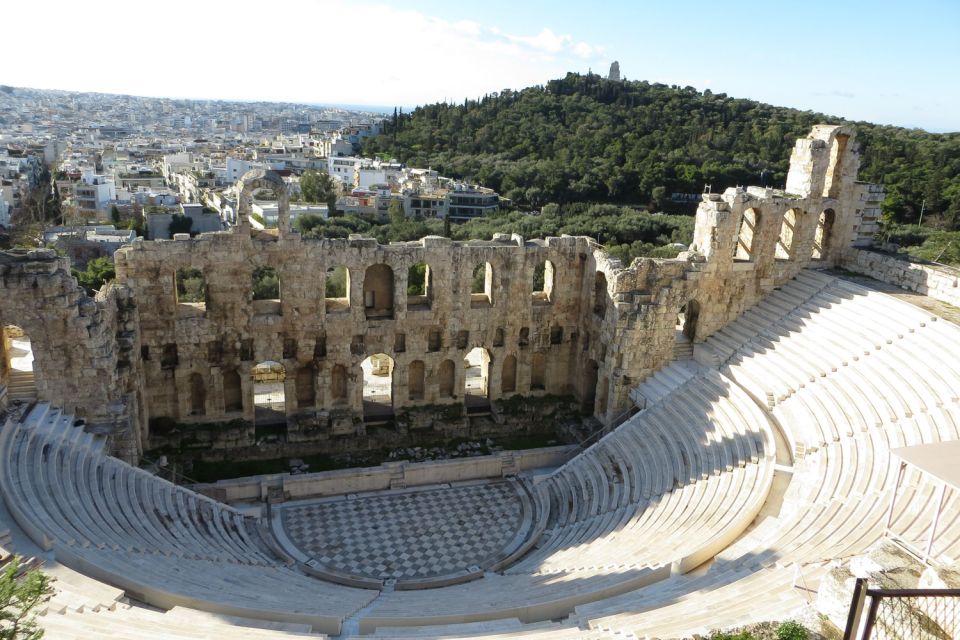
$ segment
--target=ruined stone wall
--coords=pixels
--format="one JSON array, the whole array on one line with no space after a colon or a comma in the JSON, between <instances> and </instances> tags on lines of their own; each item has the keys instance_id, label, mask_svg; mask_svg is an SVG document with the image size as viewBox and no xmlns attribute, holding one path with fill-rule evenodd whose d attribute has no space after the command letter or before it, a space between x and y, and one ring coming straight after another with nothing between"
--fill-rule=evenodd
<instances>
[{"instance_id":1,"label":"ruined stone wall","mask_svg":"<svg viewBox=\"0 0 960 640\"><path fill-rule=\"evenodd\" d=\"M474 346L487 350L487 400L552 395L576 397L584 411L612 424L630 407L629 390L674 357L679 330L696 345L810 264L834 266L861 228L855 183L858 159L851 127L818 126L794 148L786 190L734 187L721 194L705 194L698 210L693 244L675 260L640 259L625 267L589 238L566 237L531 240L501 234L490 241L457 242L437 237L383 246L368 238L305 240L291 230L284 183L273 171L248 172L240 183L240 226L234 230L152 242L139 241L115 253L117 280L92 301L69 275L68 262L47 251L1 255L0 323L21 325L35 342L40 396L102 423L117 421L137 427L115 438L115 449L130 457L150 443L151 418L190 424L257 420L252 367L267 360L283 366L284 404L267 408L287 419L289 443L366 436L361 362L379 353L392 358L391 409L419 429L436 415L463 418L466 396L465 357ZM272 188L281 206L277 232L253 231L245 221L255 188ZM279 276L279 295L272 299L254 299L253 273L267 266ZM347 268L349 288L343 299L326 299L327 271L336 266ZM427 265L427 291L408 294L410 267ZM199 303L177 289L177 271L192 277L191 294L203 293ZM231 447L253 446L254 430L243 426ZM484 264L483 293L472 291L476 266ZM545 263L543 291L534 289L534 273Z\"/></svg>"},{"instance_id":2,"label":"ruined stone wall","mask_svg":"<svg viewBox=\"0 0 960 640\"><path fill-rule=\"evenodd\" d=\"M486 348L490 357L488 384L490 401L516 394L577 394L582 288L592 245L587 238L558 238L527 242L517 237L502 237L490 242L455 243L445 238L430 237L411 243L379 245L372 239L302 241L297 234L265 235L238 231L208 234L171 241L139 242L116 253L117 279L135 293L140 311L141 351L146 403L151 417L164 416L183 422L255 418L251 370L259 362L272 361L283 364L286 414L323 411L343 434L362 432L362 360L381 352L394 359L392 390L394 411L414 406L464 403L464 358L473 347ZM175 282L177 269L195 269L204 274L207 302L200 304L178 302ZM371 269L381 282L384 265L393 276L393 304L376 303L370 318L365 303L365 279ZM269 265L280 275L280 299L253 300L252 278L254 269ZM349 272L349 303L325 299L327 269L343 265ZM408 270L421 262L430 268L429 296L408 299ZM492 269L492 300L471 293L474 268L488 263ZM554 265L552 289L546 294L533 293L534 270L547 260ZM223 383L226 377L240 376L242 405L230 410ZM409 372L422 364L425 379L421 398L411 394ZM510 356L516 361L515 385L504 392L503 369ZM530 390L535 358L544 364L544 388ZM446 360L453 363L452 393L447 393L440 372ZM199 412L192 404L192 388L201 383L204 405ZM346 374L345 393L341 396L340 371Z\"/></svg>"},{"instance_id":3,"label":"ruined stone wall","mask_svg":"<svg viewBox=\"0 0 960 640\"><path fill-rule=\"evenodd\" d=\"M39 399L48 401L87 420L90 425L114 433L115 450L132 459L139 447L137 431L130 426L139 424L136 390L139 380L136 361L133 357L136 343L136 318L129 293L120 287L108 287L94 299L87 297L70 273L68 259L57 257L53 250L0 252L0 326L15 325L21 328L31 340L34 360L34 374Z\"/></svg>"}]
</instances>

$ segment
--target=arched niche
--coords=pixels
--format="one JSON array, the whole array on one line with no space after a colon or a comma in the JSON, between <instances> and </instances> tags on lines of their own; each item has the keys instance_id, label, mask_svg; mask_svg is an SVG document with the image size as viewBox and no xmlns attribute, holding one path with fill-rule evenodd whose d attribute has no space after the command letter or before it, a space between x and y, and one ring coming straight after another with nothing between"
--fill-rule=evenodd
<instances>
[{"instance_id":1,"label":"arched niche","mask_svg":"<svg viewBox=\"0 0 960 640\"><path fill-rule=\"evenodd\" d=\"M238 219L240 227L249 230L250 226L249 218L252 213L253 195L258 189L270 189L276 194L278 209L278 230L281 235L291 232L288 189L283 179L276 171L268 169L252 169L243 175L237 184L238 198Z\"/></svg>"},{"instance_id":2,"label":"arched niche","mask_svg":"<svg viewBox=\"0 0 960 640\"><path fill-rule=\"evenodd\" d=\"M836 216L833 208L827 208L820 214L814 236L811 257L814 260L823 260L827 258L831 243Z\"/></svg>"},{"instance_id":3,"label":"arched niche","mask_svg":"<svg viewBox=\"0 0 960 640\"><path fill-rule=\"evenodd\" d=\"M734 260L748 262L754 259L756 236L761 217L760 211L754 208L749 208L743 212L739 229L734 255Z\"/></svg>"},{"instance_id":4,"label":"arched niche","mask_svg":"<svg viewBox=\"0 0 960 640\"><path fill-rule=\"evenodd\" d=\"M391 267L382 263L369 266L365 273L363 284L363 300L366 317L370 319L388 319L393 317L394 309L394 274Z\"/></svg>"}]
</instances>

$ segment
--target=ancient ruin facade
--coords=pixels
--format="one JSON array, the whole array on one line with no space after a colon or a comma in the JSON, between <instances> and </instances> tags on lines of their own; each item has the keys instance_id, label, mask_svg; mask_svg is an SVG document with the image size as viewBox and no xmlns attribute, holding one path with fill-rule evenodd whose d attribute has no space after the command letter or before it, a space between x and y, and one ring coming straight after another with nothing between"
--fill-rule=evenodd
<instances>
[{"instance_id":1,"label":"ancient ruin facade","mask_svg":"<svg viewBox=\"0 0 960 640\"><path fill-rule=\"evenodd\" d=\"M44 250L2 255L0 324L22 326L34 342L39 395L98 422L119 425L115 448L128 458L150 445L152 424L161 418L181 424L258 421L257 386L268 372L283 401L271 408L285 417L292 442L365 436L367 423L383 408L395 415L424 408L462 407L465 417L473 404L491 406L511 397L568 396L608 425L631 407L630 390L673 357L678 340L697 344L812 262L836 266L847 248L860 239L858 159L852 128L820 125L796 145L785 190L734 187L721 194L706 194L698 209L693 244L675 259L640 259L626 267L588 237L533 239L500 235L489 241L454 242L441 236L384 246L369 238L305 240L291 229L284 182L272 171L252 171L241 180L239 220L246 221L255 191L269 187L277 196L280 214L277 232L255 231L246 223L230 231L179 236L169 241L139 241L115 253L117 280L92 300L72 280L66 260ZM376 366L388 381L376 402L364 401L364 366ZM466 358L478 348L481 384L468 380ZM266 275L276 286L255 292L255 280ZM185 294L184 280L192 280L190 297Z\"/></svg>"}]
</instances>

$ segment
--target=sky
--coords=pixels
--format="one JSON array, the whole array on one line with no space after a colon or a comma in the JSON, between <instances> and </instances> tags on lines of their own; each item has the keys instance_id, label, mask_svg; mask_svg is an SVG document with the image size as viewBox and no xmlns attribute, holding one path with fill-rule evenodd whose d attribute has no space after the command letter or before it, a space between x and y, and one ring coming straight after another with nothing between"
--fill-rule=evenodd
<instances>
[{"instance_id":1,"label":"sky","mask_svg":"<svg viewBox=\"0 0 960 640\"><path fill-rule=\"evenodd\" d=\"M567 71L607 73L611 61L618 60L623 77L695 88L858 120L943 131L960 131L960 0L816 0L712 1L700 0L580 2L527 0L381 2L322 0L252 1L165 0L159 3L101 0L94 2L13 0L2 8L4 61L0 67L0 85L155 96L410 107L443 100L457 102L507 88L517 90L563 76Z\"/></svg>"}]
</instances>

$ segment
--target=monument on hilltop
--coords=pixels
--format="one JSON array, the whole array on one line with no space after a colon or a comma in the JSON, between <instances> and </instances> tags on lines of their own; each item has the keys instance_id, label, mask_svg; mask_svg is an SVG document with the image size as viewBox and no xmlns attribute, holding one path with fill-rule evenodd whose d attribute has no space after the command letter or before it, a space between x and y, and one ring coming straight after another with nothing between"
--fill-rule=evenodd
<instances>
[{"instance_id":1,"label":"monument on hilltop","mask_svg":"<svg viewBox=\"0 0 960 640\"><path fill-rule=\"evenodd\" d=\"M618 61L614 61L611 65L609 71L607 79L611 81L620 82L621 78L619 63Z\"/></svg>"}]
</instances>

